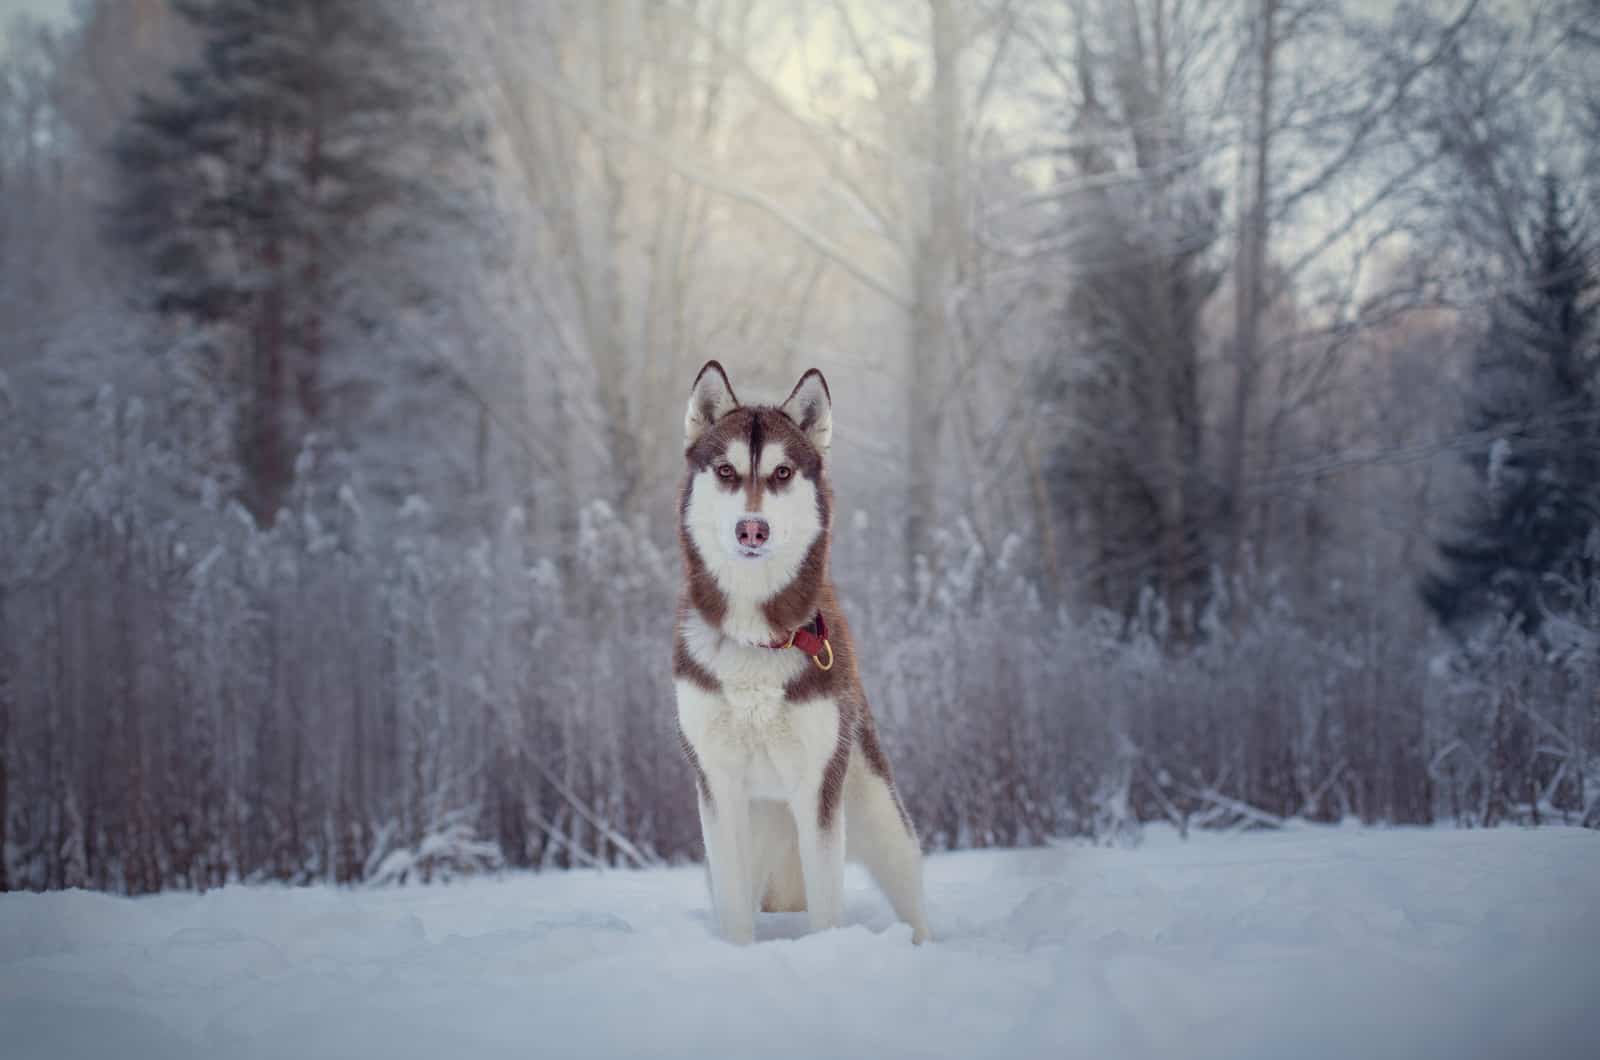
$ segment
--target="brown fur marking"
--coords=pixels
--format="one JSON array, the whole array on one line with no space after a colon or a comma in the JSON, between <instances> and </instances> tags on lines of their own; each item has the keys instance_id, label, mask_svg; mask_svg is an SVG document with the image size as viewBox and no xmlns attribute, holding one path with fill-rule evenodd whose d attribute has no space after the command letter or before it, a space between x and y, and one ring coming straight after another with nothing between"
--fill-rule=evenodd
<instances>
[{"instance_id":1,"label":"brown fur marking","mask_svg":"<svg viewBox=\"0 0 1600 1060\"><path fill-rule=\"evenodd\" d=\"M887 757L878 741L874 722L869 712L864 712L857 736L865 762L872 773L882 779L889 790L903 824L909 833L915 835L915 830L896 788Z\"/></svg>"},{"instance_id":2,"label":"brown fur marking","mask_svg":"<svg viewBox=\"0 0 1600 1060\"><path fill-rule=\"evenodd\" d=\"M683 556L686 574L685 600L687 605L700 613L713 628L719 627L727 611L728 603L725 595L707 568L683 522L686 518L690 493L687 478L680 491L680 520L679 535L680 551ZM680 610L686 605L680 602Z\"/></svg>"},{"instance_id":3,"label":"brown fur marking","mask_svg":"<svg viewBox=\"0 0 1600 1060\"><path fill-rule=\"evenodd\" d=\"M695 775L697 787L702 798L708 806L712 805L712 799L707 778L692 745L679 724L678 733L682 750Z\"/></svg>"},{"instance_id":4,"label":"brown fur marking","mask_svg":"<svg viewBox=\"0 0 1600 1060\"><path fill-rule=\"evenodd\" d=\"M685 680L707 692L716 693L721 691L721 682L708 670L693 657L680 631L675 639L673 665L673 677Z\"/></svg>"},{"instance_id":5,"label":"brown fur marking","mask_svg":"<svg viewBox=\"0 0 1600 1060\"><path fill-rule=\"evenodd\" d=\"M798 473L818 483L822 488L822 455L793 420L779 410L764 409L763 426L765 436L776 438L783 446L788 460Z\"/></svg>"},{"instance_id":6,"label":"brown fur marking","mask_svg":"<svg viewBox=\"0 0 1600 1060\"><path fill-rule=\"evenodd\" d=\"M727 413L710 428L704 431L691 443L686 451L690 475L703 471L724 455L734 440L748 440L750 424L757 410L740 406Z\"/></svg>"},{"instance_id":7,"label":"brown fur marking","mask_svg":"<svg viewBox=\"0 0 1600 1060\"><path fill-rule=\"evenodd\" d=\"M711 628L719 628L727 611L728 601L714 577L704 564L697 550L687 534L682 534L681 541L688 575L687 582L687 594L690 605L699 612Z\"/></svg>"},{"instance_id":8,"label":"brown fur marking","mask_svg":"<svg viewBox=\"0 0 1600 1060\"><path fill-rule=\"evenodd\" d=\"M764 442L763 419L762 411L757 409L751 417L749 423L748 447L750 464L745 483L746 495L746 511L753 513L760 512L764 480L759 473L759 465Z\"/></svg>"},{"instance_id":9,"label":"brown fur marking","mask_svg":"<svg viewBox=\"0 0 1600 1060\"><path fill-rule=\"evenodd\" d=\"M818 825L825 833L834 827L842 797L851 746L854 740L858 721L858 713L853 704L839 702L839 725L836 746L825 767L818 798Z\"/></svg>"},{"instance_id":10,"label":"brown fur marking","mask_svg":"<svg viewBox=\"0 0 1600 1060\"><path fill-rule=\"evenodd\" d=\"M805 625L817 614L821 588L827 576L826 560L829 536L825 530L812 543L791 582L762 605L762 613L775 630L790 631ZM826 615L831 630L833 626L832 615Z\"/></svg>"}]
</instances>

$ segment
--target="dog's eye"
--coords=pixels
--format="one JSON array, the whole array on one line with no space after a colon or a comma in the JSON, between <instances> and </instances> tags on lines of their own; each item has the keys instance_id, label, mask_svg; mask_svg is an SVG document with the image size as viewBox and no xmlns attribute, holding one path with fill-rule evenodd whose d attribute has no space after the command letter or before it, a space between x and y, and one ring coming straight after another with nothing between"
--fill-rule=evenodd
<instances>
[{"instance_id":1,"label":"dog's eye","mask_svg":"<svg viewBox=\"0 0 1600 1060\"><path fill-rule=\"evenodd\" d=\"M726 480L731 479L735 476L735 471L731 464L724 463L718 466L716 470L718 477Z\"/></svg>"},{"instance_id":2,"label":"dog's eye","mask_svg":"<svg viewBox=\"0 0 1600 1060\"><path fill-rule=\"evenodd\" d=\"M775 477L780 481L789 479L793 473L791 468L787 466L779 466L775 472Z\"/></svg>"}]
</instances>

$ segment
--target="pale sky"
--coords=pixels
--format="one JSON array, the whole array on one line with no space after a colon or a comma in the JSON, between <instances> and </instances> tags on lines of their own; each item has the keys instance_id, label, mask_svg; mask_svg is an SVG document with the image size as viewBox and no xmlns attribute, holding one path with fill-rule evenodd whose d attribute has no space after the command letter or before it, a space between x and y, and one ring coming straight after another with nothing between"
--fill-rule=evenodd
<instances>
[{"instance_id":1,"label":"pale sky","mask_svg":"<svg viewBox=\"0 0 1600 1060\"><path fill-rule=\"evenodd\" d=\"M73 0L0 0L0 36L4 35L7 27L16 16L24 14L43 19L55 21L65 20L72 12Z\"/></svg>"}]
</instances>

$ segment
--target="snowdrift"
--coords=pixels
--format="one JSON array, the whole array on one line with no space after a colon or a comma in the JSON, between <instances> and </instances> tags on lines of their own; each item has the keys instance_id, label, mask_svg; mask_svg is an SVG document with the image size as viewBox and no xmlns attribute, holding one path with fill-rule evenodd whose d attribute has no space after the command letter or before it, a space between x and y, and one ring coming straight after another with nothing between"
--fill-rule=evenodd
<instances>
[{"instance_id":1,"label":"snowdrift","mask_svg":"<svg viewBox=\"0 0 1600 1060\"><path fill-rule=\"evenodd\" d=\"M1591 1054L1600 1023L1600 834L1572 829L1450 831L1299 828L1277 834L1199 835L1186 842L1157 832L1133 850L1082 847L940 855L927 861L935 944L916 949L864 876L849 876L846 928L806 936L803 916L763 916L756 946L736 949L711 937L700 869L495 876L440 886L361 890L250 887L132 899L80 892L0 895L0 1053L10 1060L83 1057L176 1058L808 1057L1490 1057Z\"/></svg>"}]
</instances>

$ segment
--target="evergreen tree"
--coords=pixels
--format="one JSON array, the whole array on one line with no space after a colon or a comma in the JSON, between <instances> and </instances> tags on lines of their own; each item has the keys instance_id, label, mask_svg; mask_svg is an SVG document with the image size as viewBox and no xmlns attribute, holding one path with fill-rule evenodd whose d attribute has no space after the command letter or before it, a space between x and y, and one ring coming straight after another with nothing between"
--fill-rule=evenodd
<instances>
[{"instance_id":1,"label":"evergreen tree","mask_svg":"<svg viewBox=\"0 0 1600 1060\"><path fill-rule=\"evenodd\" d=\"M1600 356L1596 345L1597 275L1582 233L1576 230L1557 180L1546 179L1540 220L1533 235L1530 265L1520 283L1491 306L1489 326L1477 355L1467 427L1481 441L1467 455L1476 480L1469 513L1454 535L1439 544L1443 568L1424 577L1423 598L1442 623L1458 628L1474 619L1497 613L1516 621L1526 632L1536 632L1548 614L1568 612L1579 603L1584 586L1600 572L1595 536L1600 533Z\"/></svg>"},{"instance_id":2,"label":"evergreen tree","mask_svg":"<svg viewBox=\"0 0 1600 1060\"><path fill-rule=\"evenodd\" d=\"M1149 59L1136 41L1118 35L1103 58L1080 42L1079 78L1082 101L1071 120L1073 168L1086 187L1062 214L1073 235L1072 263L1077 274L1061 312L1060 354L1045 370L1044 384L1065 415L1044 461L1056 518L1086 548L1091 564L1088 586L1094 603L1132 617L1152 589L1170 609L1175 636L1190 636L1206 597L1212 553L1209 524L1216 503L1208 484L1201 364L1203 341L1202 311L1222 278L1209 258L1217 240L1221 200L1177 134L1154 136L1178 101L1153 67L1172 58Z\"/></svg>"},{"instance_id":3,"label":"evergreen tree","mask_svg":"<svg viewBox=\"0 0 1600 1060\"><path fill-rule=\"evenodd\" d=\"M235 442L245 501L259 518L270 521L293 482L296 456L307 435L328 417L329 350L375 330L386 316L427 302L429 286L403 268L404 248L420 244L436 225L463 220L452 179L477 156L480 137L461 118L460 87L444 55L420 37L418 12L405 0L176 0L177 11L198 31L200 61L175 73L170 94L142 97L115 150L121 191L111 210L111 230L147 274L150 306L183 328L206 373L234 400Z\"/></svg>"}]
</instances>

